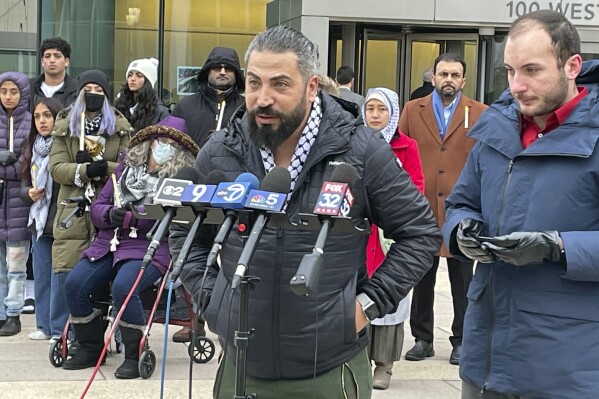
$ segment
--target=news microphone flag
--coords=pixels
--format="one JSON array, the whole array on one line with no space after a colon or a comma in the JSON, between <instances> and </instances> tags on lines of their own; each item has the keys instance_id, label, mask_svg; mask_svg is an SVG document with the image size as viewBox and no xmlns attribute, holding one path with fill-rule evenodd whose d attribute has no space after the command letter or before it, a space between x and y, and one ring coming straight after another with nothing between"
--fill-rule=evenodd
<instances>
[{"instance_id":1,"label":"news microphone flag","mask_svg":"<svg viewBox=\"0 0 599 399\"><path fill-rule=\"evenodd\" d=\"M312 214L331 216L338 216L347 217L354 202L354 197L349 187L348 183L331 182L325 181L322 186L321 191Z\"/></svg>"},{"instance_id":2,"label":"news microphone flag","mask_svg":"<svg viewBox=\"0 0 599 399\"><path fill-rule=\"evenodd\" d=\"M230 209L242 209L244 205L244 202L247 192L252 188L253 184L249 182L239 182L224 182L219 184L213 197L210 203L212 207Z\"/></svg>"}]
</instances>

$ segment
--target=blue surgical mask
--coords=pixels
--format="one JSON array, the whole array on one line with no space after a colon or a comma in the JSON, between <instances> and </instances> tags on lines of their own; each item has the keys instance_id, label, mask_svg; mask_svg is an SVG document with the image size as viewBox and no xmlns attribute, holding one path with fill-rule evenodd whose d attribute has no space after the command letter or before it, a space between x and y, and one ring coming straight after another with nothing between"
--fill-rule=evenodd
<instances>
[{"instance_id":1,"label":"blue surgical mask","mask_svg":"<svg viewBox=\"0 0 599 399\"><path fill-rule=\"evenodd\" d=\"M156 147L152 151L152 155L155 161L160 165L162 165L172 159L176 152L176 149L172 145L168 144L163 144L158 140L156 140Z\"/></svg>"}]
</instances>

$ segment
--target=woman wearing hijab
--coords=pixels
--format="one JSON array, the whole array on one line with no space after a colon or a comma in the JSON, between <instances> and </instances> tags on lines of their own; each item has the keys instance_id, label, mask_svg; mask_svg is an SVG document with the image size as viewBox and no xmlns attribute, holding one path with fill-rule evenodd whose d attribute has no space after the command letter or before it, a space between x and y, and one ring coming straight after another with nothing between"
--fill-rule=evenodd
<instances>
[{"instance_id":1,"label":"woman wearing hijab","mask_svg":"<svg viewBox=\"0 0 599 399\"><path fill-rule=\"evenodd\" d=\"M111 281L113 306L120 310L141 269L141 264L148 247L146 235L153 228L154 220L136 220L129 209L154 193L160 178L174 176L183 166L192 166L199 149L189 136L177 128L185 129L183 120L175 117L168 117L157 125L153 125L140 130L132 140L123 163L116 169L114 179L118 181L116 191L111 178L91 208L91 218L98 231L97 238L82 255L81 260L69 274L65 284L67 303L80 347L75 355L63 363L63 369L76 370L95 366L102 350L104 333L100 309L94 308L89 296L99 292ZM146 267L140 282L123 312L119 327L125 347L125 362L114 372L117 378L129 379L138 377L139 344L146 324L139 293L153 284L165 274L170 260L168 239L164 236L150 265Z\"/></svg>"},{"instance_id":2,"label":"woman wearing hijab","mask_svg":"<svg viewBox=\"0 0 599 399\"><path fill-rule=\"evenodd\" d=\"M109 88L109 80L103 72L98 70L89 70L81 74L78 79L78 96L72 105L58 114L52 135L53 139L50 155L50 171L52 179L60 185L57 201L57 211L54 223L54 241L52 249L52 264L58 280L60 290L64 290L64 282L68 273L79 261L81 254L91 243L95 230L87 210L82 216L71 216L67 223L66 219L80 204L73 202L64 202L69 198L85 198L92 204L118 164L120 154L124 154L130 141L130 133L132 129L124 116L110 105L108 98Z\"/></svg>"},{"instance_id":3,"label":"woman wearing hijab","mask_svg":"<svg viewBox=\"0 0 599 399\"><path fill-rule=\"evenodd\" d=\"M65 305L64 292L58 289L58 283L52 269L53 224L56 211L59 186L51 177L49 164L50 150L53 141L51 133L54 128L55 119L62 106L58 99L52 98L40 97L33 107L33 122L31 130L23 149L21 190L20 194L21 200L30 207L28 225L33 234L32 241L32 248L34 280L34 289L37 305L35 313L37 330L29 334L29 338L35 340L46 340L52 337L60 336L68 317L68 313Z\"/></svg>"},{"instance_id":4,"label":"woman wearing hijab","mask_svg":"<svg viewBox=\"0 0 599 399\"><path fill-rule=\"evenodd\" d=\"M19 199L21 172L20 157L23 144L29 133L31 126L31 115L29 111L29 79L25 74L18 72L4 72L0 76L0 236L0 336L10 336L18 334L21 330L20 315L23 309L24 301L26 270L31 235L27 228L29 207Z\"/></svg>"},{"instance_id":5,"label":"woman wearing hijab","mask_svg":"<svg viewBox=\"0 0 599 399\"><path fill-rule=\"evenodd\" d=\"M416 141L408 137L398 129L399 113L398 95L394 91L384 88L373 88L368 90L362 110L362 114L366 125L380 132L384 138L388 142L403 168L410 176L413 182L420 191L424 193L424 177L419 153ZM372 321L369 332L370 336L369 352L370 358L376 365L373 377L373 389L388 389L392 372L393 362L400 360L404 336L403 322L409 317L409 298L405 297L400 303L396 312ZM385 238L380 229L373 225L367 248L367 267L369 278L383 261L391 243Z\"/></svg>"},{"instance_id":6,"label":"woman wearing hijab","mask_svg":"<svg viewBox=\"0 0 599 399\"><path fill-rule=\"evenodd\" d=\"M154 89L158 74L158 60L154 58L142 59L132 61L129 66L126 73L126 82L123 86L118 94L115 102L115 106L128 120L136 132L143 128L157 123L165 118L170 114L168 109L162 104L155 93Z\"/></svg>"}]
</instances>

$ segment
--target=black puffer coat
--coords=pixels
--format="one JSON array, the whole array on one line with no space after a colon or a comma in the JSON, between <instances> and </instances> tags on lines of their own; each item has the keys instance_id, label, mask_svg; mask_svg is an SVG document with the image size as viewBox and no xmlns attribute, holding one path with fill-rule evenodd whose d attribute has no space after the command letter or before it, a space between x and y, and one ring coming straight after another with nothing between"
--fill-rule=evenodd
<instances>
[{"instance_id":1,"label":"black puffer coat","mask_svg":"<svg viewBox=\"0 0 599 399\"><path fill-rule=\"evenodd\" d=\"M306 378L314 373L315 336L318 332L318 353L316 372L320 374L349 360L368 344L364 330L358 335L355 329L355 301L357 293L364 292L375 302L381 315L391 312L428 270L441 243L440 234L427 201L411 182L409 175L400 168L388 143L371 129L364 127L360 119L346 111L330 96L322 93L323 117L316 140L305 163L288 206L287 213L292 220L299 212L311 214L323 183L339 163L345 162L355 166L359 177L354 188L355 201L350 214L355 219L368 218L385 231L386 235L397 242L389 251L387 258L370 280L358 278L365 275L367 235L330 235L325 246L325 265L317 296L299 297L290 290L289 281L295 273L303 255L311 252L318 232L299 230L266 228L250 266L250 273L262 279L250 294L249 325L257 331L248 348L248 372L250 376L268 379ZM217 132L200 152L196 166L204 177L214 169L225 171L228 181L233 181L240 172L250 172L262 179L265 173L259 150L249 138L247 115L242 107L232 121L229 129ZM221 272L210 269L205 286L212 294L205 316L211 330L216 332L229 355L234 355L233 333L236 328L239 305L238 290L233 295L230 285L242 248L242 239L233 231L221 252ZM206 226L197 236L181 279L189 292L198 293L207 255L212 245L214 230ZM177 256L187 233L183 227L172 227L169 242L173 257Z\"/></svg>"},{"instance_id":2,"label":"black puffer coat","mask_svg":"<svg viewBox=\"0 0 599 399\"><path fill-rule=\"evenodd\" d=\"M244 89L244 81L237 54L233 48L215 47L209 55L198 76L198 92L190 96L181 99L174 108L172 114L185 120L189 134L200 147L204 145L216 128L220 111L220 104L223 99L226 103L221 127L225 128L238 107L244 103L244 97L240 95ZM233 66L235 70L236 84L220 96L208 85L208 74L212 66L221 64Z\"/></svg>"}]
</instances>

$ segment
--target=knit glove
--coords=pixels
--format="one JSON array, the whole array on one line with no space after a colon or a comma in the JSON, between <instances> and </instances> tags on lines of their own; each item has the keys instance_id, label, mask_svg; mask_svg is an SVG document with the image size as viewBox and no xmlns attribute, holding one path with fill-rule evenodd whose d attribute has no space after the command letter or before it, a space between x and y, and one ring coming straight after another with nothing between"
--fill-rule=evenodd
<instances>
[{"instance_id":1,"label":"knit glove","mask_svg":"<svg viewBox=\"0 0 599 399\"><path fill-rule=\"evenodd\" d=\"M462 254L468 258L483 263L490 263L495 261L493 254L487 249L482 246L478 239L478 237L484 234L484 225L482 222L469 218L465 218L458 225L456 236L457 245Z\"/></svg>"},{"instance_id":2,"label":"knit glove","mask_svg":"<svg viewBox=\"0 0 599 399\"><path fill-rule=\"evenodd\" d=\"M76 154L76 163L80 164L93 162L93 160L91 156L87 151L83 150L79 150Z\"/></svg>"},{"instance_id":3,"label":"knit glove","mask_svg":"<svg viewBox=\"0 0 599 399\"><path fill-rule=\"evenodd\" d=\"M98 161L92 161L87 167L86 174L89 178L102 177L106 175L108 165L106 160L100 160Z\"/></svg>"},{"instance_id":4,"label":"knit glove","mask_svg":"<svg viewBox=\"0 0 599 399\"><path fill-rule=\"evenodd\" d=\"M4 166L12 165L13 164L18 160L17 156L13 152L6 150L0 150L0 164Z\"/></svg>"},{"instance_id":5,"label":"knit glove","mask_svg":"<svg viewBox=\"0 0 599 399\"><path fill-rule=\"evenodd\" d=\"M540 232L515 232L507 235L488 238L486 237L481 245L497 257L496 258L504 262L517 266L522 266L535 263L556 262L561 262L560 236L558 231L544 231Z\"/></svg>"},{"instance_id":6,"label":"knit glove","mask_svg":"<svg viewBox=\"0 0 599 399\"><path fill-rule=\"evenodd\" d=\"M123 224L128 211L124 209L116 207L113 207L110 211L109 216L110 220L110 224L116 227L123 227Z\"/></svg>"}]
</instances>

